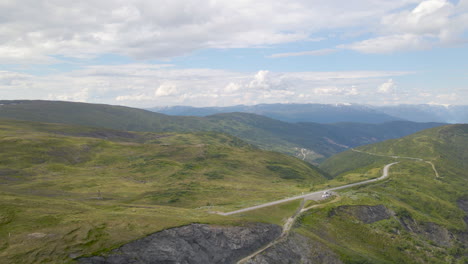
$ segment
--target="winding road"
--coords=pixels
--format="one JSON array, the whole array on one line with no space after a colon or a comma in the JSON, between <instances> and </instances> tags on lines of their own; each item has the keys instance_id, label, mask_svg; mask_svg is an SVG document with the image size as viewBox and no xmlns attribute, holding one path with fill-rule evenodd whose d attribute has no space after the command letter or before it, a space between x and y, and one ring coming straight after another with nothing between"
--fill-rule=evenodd
<instances>
[{"instance_id":1,"label":"winding road","mask_svg":"<svg viewBox=\"0 0 468 264\"><path fill-rule=\"evenodd\" d=\"M401 156L394 156L396 155L391 156L378 154L362 151L354 149L351 149L352 151L366 154L376 156L385 157L389 157L397 159L407 159L414 160L427 163L430 164L433 170L436 177L437 178L441 177L440 176L434 164L430 161L425 160L420 158L411 157Z\"/></svg>"},{"instance_id":2,"label":"winding road","mask_svg":"<svg viewBox=\"0 0 468 264\"><path fill-rule=\"evenodd\" d=\"M331 191L343 189L351 187L370 183L384 179L388 176L389 168L393 165L400 162L394 162L389 164L388 164L383 168L383 172L381 177L360 182L345 185L337 187L322 190L314 192L288 198L271 202L258 205L234 211L223 213L218 211L218 214L225 216L241 213L262 208L283 203L300 199L313 200L318 200L322 198L322 194L326 191Z\"/></svg>"}]
</instances>

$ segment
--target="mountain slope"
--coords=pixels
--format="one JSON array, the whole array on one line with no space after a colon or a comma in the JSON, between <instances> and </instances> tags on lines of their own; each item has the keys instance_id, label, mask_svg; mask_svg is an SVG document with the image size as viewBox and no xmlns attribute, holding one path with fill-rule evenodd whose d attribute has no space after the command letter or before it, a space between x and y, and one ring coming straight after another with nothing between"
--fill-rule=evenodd
<instances>
[{"instance_id":1,"label":"mountain slope","mask_svg":"<svg viewBox=\"0 0 468 264\"><path fill-rule=\"evenodd\" d=\"M424 123L396 122L380 124L363 124L349 123L329 124L303 123L293 124L253 114L243 113L235 113L221 114L205 117L190 117L168 116L139 109L117 106L51 101L0 101L0 117L31 121L65 123L101 127L131 131L172 132L214 131L227 133L238 137L264 149L277 151L301 158L306 161L316 163L330 156L348 148L403 136L423 129L440 125L436 123Z\"/></svg>"},{"instance_id":2,"label":"mountain slope","mask_svg":"<svg viewBox=\"0 0 468 264\"><path fill-rule=\"evenodd\" d=\"M154 132L177 131L198 131L209 130L210 126L203 118L183 117L174 117L134 108L119 106L70 102L52 101L39 101L41 100L27 101L22 100L18 101L0 101L0 117L13 119L42 122L61 123L100 127L130 131L150 131Z\"/></svg>"},{"instance_id":3,"label":"mountain slope","mask_svg":"<svg viewBox=\"0 0 468 264\"><path fill-rule=\"evenodd\" d=\"M326 123L347 122L370 123L379 123L402 120L417 122L465 123L468 123L468 106L464 105L453 105L448 106L438 105L402 105L380 106L349 104L261 104L259 105L247 106L243 105L224 107L198 107L182 106L151 108L147 110L170 115L187 116L205 116L222 113L238 112L251 113L262 115L287 122L311 122Z\"/></svg>"},{"instance_id":4,"label":"mountain slope","mask_svg":"<svg viewBox=\"0 0 468 264\"><path fill-rule=\"evenodd\" d=\"M304 213L293 231L298 233L338 254L344 263L465 263L468 259L468 206L468 191L467 155L468 141L468 125L450 125L425 130L400 139L396 139L357 148L358 152L350 150L336 155L323 163L320 167L338 179L354 174L362 174L371 176L386 164L393 162L400 162L390 168L390 178L385 181L340 192L341 198L338 202Z\"/></svg>"},{"instance_id":5,"label":"mountain slope","mask_svg":"<svg viewBox=\"0 0 468 264\"><path fill-rule=\"evenodd\" d=\"M309 190L311 186L326 180L319 170L311 165L289 156L274 152L263 151L232 136L212 132L189 134L166 133L162 134L129 132L71 125L38 123L21 121L0 120L0 230L0 263L33 263L42 262L63 263L76 256L102 251L162 229L197 222L207 222L217 224L236 223L237 218L224 218L207 212L229 210L302 193Z\"/></svg>"},{"instance_id":6,"label":"mountain slope","mask_svg":"<svg viewBox=\"0 0 468 264\"><path fill-rule=\"evenodd\" d=\"M148 110L170 115L187 116L205 116L222 113L241 112L261 115L287 122L306 122L327 123L348 122L371 123L380 123L401 120L406 120L403 118L397 118L380 111L367 106L351 104L339 104L335 105L323 104L258 104L260 105L247 106L243 105L224 107L191 107L179 106L171 107L151 108Z\"/></svg>"}]
</instances>

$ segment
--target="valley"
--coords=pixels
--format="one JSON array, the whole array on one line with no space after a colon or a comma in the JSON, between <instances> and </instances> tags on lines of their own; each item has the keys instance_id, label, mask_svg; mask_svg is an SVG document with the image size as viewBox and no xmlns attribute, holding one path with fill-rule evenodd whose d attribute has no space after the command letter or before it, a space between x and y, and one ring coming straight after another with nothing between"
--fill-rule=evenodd
<instances>
[{"instance_id":1,"label":"valley","mask_svg":"<svg viewBox=\"0 0 468 264\"><path fill-rule=\"evenodd\" d=\"M468 264L468 0L364 0L360 1L186 0L65 1L47 0L0 1L0 264Z\"/></svg>"},{"instance_id":2,"label":"valley","mask_svg":"<svg viewBox=\"0 0 468 264\"><path fill-rule=\"evenodd\" d=\"M0 261L8 263L119 263L128 256L140 256L143 262L166 254L161 245L171 242L166 260L175 262L197 258L198 263L237 263L283 263L292 259L297 262L358 263L369 261L373 263L462 263L467 259L466 199L468 129L467 125L452 125L438 126L403 137L351 148L327 159L317 167L301 159L271 151L221 131L163 131L157 132L120 130L104 127L59 123L56 115L53 123L0 119L0 234ZM241 114L212 117L225 127L235 128L238 124L264 127L268 131L282 123L261 117ZM337 124L333 126L355 127L356 135L364 135L367 128L376 125ZM321 127L310 124L296 124L307 128L308 133L320 133ZM91 118L74 109L78 114L69 118L88 123ZM249 234L239 240L230 228L238 228ZM182 244L186 251L179 260L175 247ZM335 143L347 140L327 134L327 138ZM99 105L94 115L108 114ZM334 196L322 198L324 191L332 192ZM238 133L254 134L238 127ZM204 253L194 258L201 246ZM262 229L270 230L262 236Z\"/></svg>"},{"instance_id":3,"label":"valley","mask_svg":"<svg viewBox=\"0 0 468 264\"><path fill-rule=\"evenodd\" d=\"M425 129L445 125L441 123L421 123L383 119L380 121L392 121L375 124L368 124L353 122L326 124L305 122L301 123L290 123L250 113L222 113L204 117L184 116L170 116L134 108L118 106L52 101L24 101L18 100L16 101L0 101L0 118L4 118L39 122L62 123L108 128L126 131L155 132L159 133L170 132L218 132L230 134L265 150L280 152L292 156L298 156L309 163L318 164L335 154L357 146L374 143L389 139L398 138Z\"/></svg>"}]
</instances>

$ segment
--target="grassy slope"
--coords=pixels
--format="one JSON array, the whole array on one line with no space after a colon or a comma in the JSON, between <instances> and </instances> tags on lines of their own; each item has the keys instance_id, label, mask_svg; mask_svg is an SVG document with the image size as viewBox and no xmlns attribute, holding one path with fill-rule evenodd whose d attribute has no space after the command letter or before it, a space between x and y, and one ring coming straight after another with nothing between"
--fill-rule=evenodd
<instances>
[{"instance_id":1,"label":"grassy slope","mask_svg":"<svg viewBox=\"0 0 468 264\"><path fill-rule=\"evenodd\" d=\"M306 161L313 162L318 162L336 153L345 150L347 145L351 147L406 135L427 128L439 125L434 123L423 124L407 122L395 122L387 124L361 124L345 123L328 125L311 123L292 124L252 114L240 113L221 114L207 117L185 117L169 116L133 108L117 106L51 101L0 101L0 117L33 121L63 123L94 126L131 131L173 132L214 131L227 133L241 138L264 149L277 151L295 156L300 153L299 148L304 148L314 151L307 154Z\"/></svg>"},{"instance_id":2,"label":"grassy slope","mask_svg":"<svg viewBox=\"0 0 468 264\"><path fill-rule=\"evenodd\" d=\"M179 134L171 133L160 134L127 132L79 126L0 120L0 230L0 263L64 262L71 257L108 249L158 230L194 222L234 224L245 221L238 217L221 217L207 212L217 210L230 210L307 191L316 183L325 182L324 178L316 168L297 159L274 152L262 151L236 138L224 134L212 133Z\"/></svg>"},{"instance_id":3,"label":"grassy slope","mask_svg":"<svg viewBox=\"0 0 468 264\"><path fill-rule=\"evenodd\" d=\"M398 218L409 216L423 226L429 226L429 223L436 223L456 234L467 229L463 220L464 212L457 207L456 201L461 198L468 198L467 188L468 176L467 171L468 125L450 125L426 130L404 138L382 142L358 148L360 150L379 154L418 157L434 162L441 176L437 179L429 163L418 161L404 160L390 169L391 178L383 182L342 192L343 198L339 203L304 214L296 231L323 242L340 254L346 263L464 263L463 254L467 254L465 246L457 242L447 247L438 245L426 236L408 232L399 222ZM338 178L345 177L347 171L354 173L365 173L373 168L377 169L390 160L349 151L334 156L323 164L322 168ZM331 217L330 211L340 205L375 205L382 204L396 212L396 217L370 224L364 224L345 214Z\"/></svg>"}]
</instances>

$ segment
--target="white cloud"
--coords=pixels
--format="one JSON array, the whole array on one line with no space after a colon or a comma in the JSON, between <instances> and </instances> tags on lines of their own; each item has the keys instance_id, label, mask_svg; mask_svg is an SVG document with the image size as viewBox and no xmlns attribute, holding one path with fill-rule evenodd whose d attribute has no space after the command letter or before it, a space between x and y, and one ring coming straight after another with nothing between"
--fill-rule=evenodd
<instances>
[{"instance_id":1,"label":"white cloud","mask_svg":"<svg viewBox=\"0 0 468 264\"><path fill-rule=\"evenodd\" d=\"M381 22L384 30L397 33L403 32L417 34L438 34L440 30L450 25L450 16L454 13L455 9L453 5L449 2L444 0L428 0L422 2L411 11L403 11L399 13L391 14L383 17Z\"/></svg>"},{"instance_id":2,"label":"white cloud","mask_svg":"<svg viewBox=\"0 0 468 264\"><path fill-rule=\"evenodd\" d=\"M299 52L279 53L268 56L270 58L280 58L298 56L321 56L326 55L337 52L337 50L335 49L322 49L320 50L307 51Z\"/></svg>"},{"instance_id":3,"label":"white cloud","mask_svg":"<svg viewBox=\"0 0 468 264\"><path fill-rule=\"evenodd\" d=\"M178 92L176 85L172 83L164 82L166 83L162 83L155 91L154 95L157 97L162 97L176 95Z\"/></svg>"},{"instance_id":4,"label":"white cloud","mask_svg":"<svg viewBox=\"0 0 468 264\"><path fill-rule=\"evenodd\" d=\"M396 86L395 81L394 83L393 79L389 79L388 81L382 84L378 87L378 92L381 93L385 94L392 93Z\"/></svg>"},{"instance_id":5,"label":"white cloud","mask_svg":"<svg viewBox=\"0 0 468 264\"><path fill-rule=\"evenodd\" d=\"M399 12L386 14L381 20L379 25L374 30L377 36L364 40L353 43L337 46L340 48L349 49L364 53L390 53L402 51L422 50L431 48L437 46L458 44L462 39L462 34L468 30L468 15L465 1L460 1L457 6L446 0L427 0L421 2L411 10L403 10Z\"/></svg>"},{"instance_id":6,"label":"white cloud","mask_svg":"<svg viewBox=\"0 0 468 264\"><path fill-rule=\"evenodd\" d=\"M228 93L232 93L240 90L241 89L241 85L237 83L230 82L224 89L224 92Z\"/></svg>"},{"instance_id":7,"label":"white cloud","mask_svg":"<svg viewBox=\"0 0 468 264\"><path fill-rule=\"evenodd\" d=\"M248 85L249 88L256 89L269 89L271 86L271 82L269 79L269 71L263 70L262 70L255 74L254 78Z\"/></svg>"},{"instance_id":8,"label":"white cloud","mask_svg":"<svg viewBox=\"0 0 468 264\"><path fill-rule=\"evenodd\" d=\"M147 101L155 99L153 98L155 97L143 94L136 94L134 95L124 95L118 96L114 99L118 102L122 102L137 101Z\"/></svg>"},{"instance_id":9,"label":"white cloud","mask_svg":"<svg viewBox=\"0 0 468 264\"><path fill-rule=\"evenodd\" d=\"M349 91L347 91L347 95L358 95L359 93L359 92L356 86L353 85Z\"/></svg>"},{"instance_id":10,"label":"white cloud","mask_svg":"<svg viewBox=\"0 0 468 264\"><path fill-rule=\"evenodd\" d=\"M366 40L359 42L347 45L342 45L338 47L342 48L351 49L359 52L366 53L391 53L397 51L420 50L429 48L431 44L431 40L425 38L417 35L411 34L403 34L401 35L394 35L384 36Z\"/></svg>"},{"instance_id":11,"label":"white cloud","mask_svg":"<svg viewBox=\"0 0 468 264\"><path fill-rule=\"evenodd\" d=\"M324 96L333 96L342 95L347 96L358 95L359 93L357 89L357 88L352 86L351 88L345 87L324 87L316 88L313 90L314 94Z\"/></svg>"},{"instance_id":12,"label":"white cloud","mask_svg":"<svg viewBox=\"0 0 468 264\"><path fill-rule=\"evenodd\" d=\"M291 102L305 103L316 102L366 102L375 97L375 88L390 78L394 78L411 73L405 72L372 71L340 72L304 72L296 73L268 71L264 70L253 73L248 73L207 69L179 69L166 65L129 64L110 67L102 66L92 66L66 73L58 73L45 76L37 76L6 71L0 71L0 89L3 99L17 99L20 93L23 99L46 99L82 101L98 103L119 104L142 107L169 105L183 105L206 106L244 104Z\"/></svg>"},{"instance_id":13,"label":"white cloud","mask_svg":"<svg viewBox=\"0 0 468 264\"><path fill-rule=\"evenodd\" d=\"M87 87L76 92L69 94L49 94L47 99L52 100L68 101L83 102L87 102L87 101L89 98L89 90Z\"/></svg>"},{"instance_id":14,"label":"white cloud","mask_svg":"<svg viewBox=\"0 0 468 264\"><path fill-rule=\"evenodd\" d=\"M0 11L0 63L55 63L57 56L80 58L89 58L105 54L117 54L143 60L168 58L184 55L198 49L254 47L320 39L316 34L327 30L352 31L368 31L381 17L418 0L401 0L385 1L365 0L345 4L340 0L292 0L286 1L252 0L235 1L227 0L212 1L198 0L147 1L137 0L102 0L98 1L86 0L78 1L70 0L56 1L22 0L21 3L14 1L2 1Z\"/></svg>"}]
</instances>

